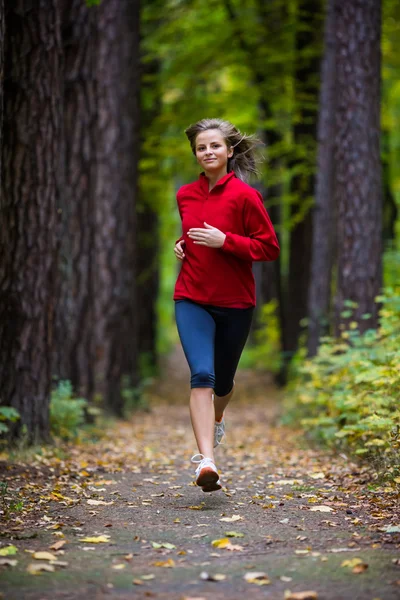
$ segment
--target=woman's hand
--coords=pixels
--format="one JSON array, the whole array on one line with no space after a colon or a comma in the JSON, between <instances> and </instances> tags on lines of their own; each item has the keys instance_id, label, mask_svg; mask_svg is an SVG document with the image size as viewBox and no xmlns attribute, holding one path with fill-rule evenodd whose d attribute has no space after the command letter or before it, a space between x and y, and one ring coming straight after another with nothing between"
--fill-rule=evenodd
<instances>
[{"instance_id":1,"label":"woman's hand","mask_svg":"<svg viewBox=\"0 0 400 600\"><path fill-rule=\"evenodd\" d=\"M204 222L205 228L195 228L189 229L188 233L188 237L193 240L194 244L202 245L213 248L221 248L225 241L226 235L222 232L216 228Z\"/></svg>"},{"instance_id":2,"label":"woman's hand","mask_svg":"<svg viewBox=\"0 0 400 600\"><path fill-rule=\"evenodd\" d=\"M184 242L186 241L182 240L175 245L174 250L175 255L178 260L182 261L185 256L182 246L186 243Z\"/></svg>"}]
</instances>

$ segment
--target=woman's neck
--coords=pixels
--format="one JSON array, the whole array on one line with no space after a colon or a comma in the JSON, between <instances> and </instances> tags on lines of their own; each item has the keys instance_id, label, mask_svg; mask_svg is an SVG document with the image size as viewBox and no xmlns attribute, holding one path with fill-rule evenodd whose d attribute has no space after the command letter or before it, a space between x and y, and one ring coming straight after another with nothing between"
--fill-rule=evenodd
<instances>
[{"instance_id":1,"label":"woman's neck","mask_svg":"<svg viewBox=\"0 0 400 600\"><path fill-rule=\"evenodd\" d=\"M211 173L207 171L205 171L205 176L207 177L209 184L209 192L214 187L219 180L227 174L227 170L226 167L217 172L213 172Z\"/></svg>"}]
</instances>

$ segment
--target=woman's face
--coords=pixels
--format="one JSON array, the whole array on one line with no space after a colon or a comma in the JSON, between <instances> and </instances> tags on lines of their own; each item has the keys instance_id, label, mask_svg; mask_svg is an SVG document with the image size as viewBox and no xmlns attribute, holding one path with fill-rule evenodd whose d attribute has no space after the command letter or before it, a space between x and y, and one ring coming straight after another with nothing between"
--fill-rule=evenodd
<instances>
[{"instance_id":1,"label":"woman's face","mask_svg":"<svg viewBox=\"0 0 400 600\"><path fill-rule=\"evenodd\" d=\"M225 141L221 133L218 129L211 129L200 133L197 135L195 145L196 153L196 157L199 164L205 170L211 172L217 172L223 169L227 169L227 162L229 157L233 156L233 150L228 149Z\"/></svg>"}]
</instances>

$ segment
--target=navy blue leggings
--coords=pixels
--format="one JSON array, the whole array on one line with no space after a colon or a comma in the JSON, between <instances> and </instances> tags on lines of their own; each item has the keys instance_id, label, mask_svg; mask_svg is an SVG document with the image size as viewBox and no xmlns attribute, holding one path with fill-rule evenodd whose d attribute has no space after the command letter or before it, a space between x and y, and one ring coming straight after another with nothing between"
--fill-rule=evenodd
<instances>
[{"instance_id":1,"label":"navy blue leggings","mask_svg":"<svg viewBox=\"0 0 400 600\"><path fill-rule=\"evenodd\" d=\"M198 304L188 300L176 300L175 305L175 314L178 331L185 355L191 371L191 388L212 388L217 396L225 396L232 390L234 377L240 357L249 333L254 308L229 308Z\"/></svg>"}]
</instances>

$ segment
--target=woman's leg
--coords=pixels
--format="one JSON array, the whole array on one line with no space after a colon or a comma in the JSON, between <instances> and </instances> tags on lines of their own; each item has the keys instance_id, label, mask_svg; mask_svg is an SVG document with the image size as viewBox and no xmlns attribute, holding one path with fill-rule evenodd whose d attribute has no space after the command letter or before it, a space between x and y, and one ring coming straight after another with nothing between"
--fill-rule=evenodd
<instances>
[{"instance_id":1,"label":"woman's leg","mask_svg":"<svg viewBox=\"0 0 400 600\"><path fill-rule=\"evenodd\" d=\"M215 396L214 400L215 420L220 421L227 406L233 394L234 378L238 364L250 330L254 308L243 309L223 308L217 310L214 316L216 323L215 346Z\"/></svg>"},{"instance_id":2,"label":"woman's leg","mask_svg":"<svg viewBox=\"0 0 400 600\"><path fill-rule=\"evenodd\" d=\"M214 430L214 408L212 398L212 392L215 380L214 369L214 351L215 321L203 306L185 300L175 302L175 308L176 322L183 349L189 365L191 374L190 416L199 452L205 456L214 460L213 448Z\"/></svg>"}]
</instances>

